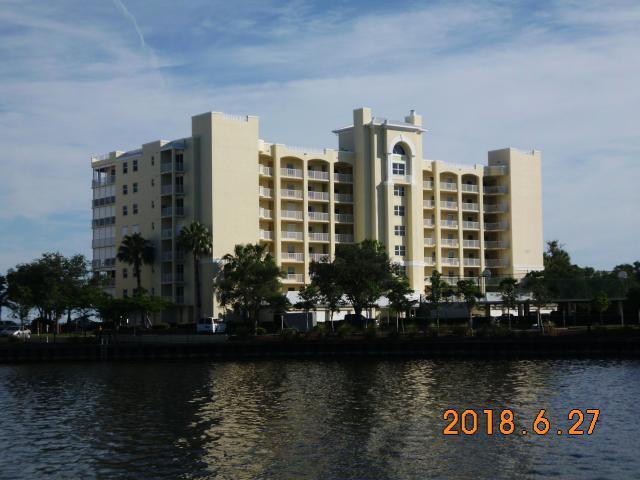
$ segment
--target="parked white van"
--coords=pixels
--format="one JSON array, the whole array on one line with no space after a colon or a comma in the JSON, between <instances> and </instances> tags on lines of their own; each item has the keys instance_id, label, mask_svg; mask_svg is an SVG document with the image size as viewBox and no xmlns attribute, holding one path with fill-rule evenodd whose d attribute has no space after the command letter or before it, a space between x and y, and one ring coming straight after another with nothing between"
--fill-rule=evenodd
<instances>
[{"instance_id":1,"label":"parked white van","mask_svg":"<svg viewBox=\"0 0 640 480\"><path fill-rule=\"evenodd\" d=\"M197 333L208 333L212 334L221 333L225 333L226 328L226 324L224 322L214 318L215 317L204 317L199 320L197 324Z\"/></svg>"}]
</instances>

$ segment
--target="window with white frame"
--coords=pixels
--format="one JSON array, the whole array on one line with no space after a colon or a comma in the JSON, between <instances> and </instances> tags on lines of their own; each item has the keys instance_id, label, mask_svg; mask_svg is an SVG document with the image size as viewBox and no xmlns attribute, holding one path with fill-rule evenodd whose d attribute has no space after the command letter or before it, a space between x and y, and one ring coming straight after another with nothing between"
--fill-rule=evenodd
<instances>
[{"instance_id":1,"label":"window with white frame","mask_svg":"<svg viewBox=\"0 0 640 480\"><path fill-rule=\"evenodd\" d=\"M404 257L406 254L406 247L403 245L396 245L394 248L394 252L396 256L400 256Z\"/></svg>"},{"instance_id":2,"label":"window with white frame","mask_svg":"<svg viewBox=\"0 0 640 480\"><path fill-rule=\"evenodd\" d=\"M395 185L394 188L394 196L404 197L405 195L405 187L400 185Z\"/></svg>"},{"instance_id":3,"label":"window with white frame","mask_svg":"<svg viewBox=\"0 0 640 480\"><path fill-rule=\"evenodd\" d=\"M401 205L397 205L395 206L394 207L394 215L404 217L405 215L405 207Z\"/></svg>"},{"instance_id":4,"label":"window with white frame","mask_svg":"<svg viewBox=\"0 0 640 480\"><path fill-rule=\"evenodd\" d=\"M393 175L405 175L406 171L406 165L403 163L394 162L392 165L392 171Z\"/></svg>"},{"instance_id":5,"label":"window with white frame","mask_svg":"<svg viewBox=\"0 0 640 480\"><path fill-rule=\"evenodd\" d=\"M396 236L400 236L404 237L405 235L405 226L401 225L397 225L395 226L394 227L394 232Z\"/></svg>"}]
</instances>

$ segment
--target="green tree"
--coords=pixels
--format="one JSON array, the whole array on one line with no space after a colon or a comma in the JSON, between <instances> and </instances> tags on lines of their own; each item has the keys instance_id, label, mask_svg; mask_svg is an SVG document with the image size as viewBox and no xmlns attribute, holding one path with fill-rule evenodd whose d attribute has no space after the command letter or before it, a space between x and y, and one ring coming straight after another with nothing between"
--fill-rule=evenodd
<instances>
[{"instance_id":1,"label":"green tree","mask_svg":"<svg viewBox=\"0 0 640 480\"><path fill-rule=\"evenodd\" d=\"M205 226L198 222L194 222L189 225L182 228L178 238L178 244L187 251L191 252L193 256L194 274L196 294L196 309L193 311L195 316L194 321L198 320L200 316L202 306L200 276L199 264L202 257L211 255L212 249L212 234Z\"/></svg>"},{"instance_id":2,"label":"green tree","mask_svg":"<svg viewBox=\"0 0 640 480\"><path fill-rule=\"evenodd\" d=\"M436 315L436 325L438 329L440 325L440 306L448 301L452 294L452 288L442 277L441 273L436 270L435 269L429 279L430 281L426 288L426 297L434 310Z\"/></svg>"},{"instance_id":3,"label":"green tree","mask_svg":"<svg viewBox=\"0 0 640 480\"><path fill-rule=\"evenodd\" d=\"M399 269L394 268L394 274L387 289L388 289L387 297L389 301L389 308L395 312L396 328L396 332L399 332L399 322L400 312L407 312L413 304L413 301L407 297L413 293L407 278ZM403 331L404 329L404 321L403 323Z\"/></svg>"},{"instance_id":4,"label":"green tree","mask_svg":"<svg viewBox=\"0 0 640 480\"><path fill-rule=\"evenodd\" d=\"M312 284L316 286L318 290L320 298L320 302L326 305L329 315L331 329L332 333L334 330L333 315L337 313L344 304L343 300L344 290L335 263L323 258L320 262L312 261L309 268L311 280Z\"/></svg>"},{"instance_id":5,"label":"green tree","mask_svg":"<svg viewBox=\"0 0 640 480\"><path fill-rule=\"evenodd\" d=\"M139 233L135 233L130 235L126 235L123 239L118 249L117 255L117 259L133 267L133 273L136 279L137 286L136 293L141 293L141 268L143 264L151 264L154 260L154 248L152 242L145 238Z\"/></svg>"},{"instance_id":6,"label":"green tree","mask_svg":"<svg viewBox=\"0 0 640 480\"><path fill-rule=\"evenodd\" d=\"M233 254L226 254L223 258L222 267L216 276L213 286L222 307L230 307L244 319L253 321L254 335L257 331L259 314L261 309L275 302L281 302L281 284L280 280L284 275L279 268L265 245L255 244L236 245Z\"/></svg>"},{"instance_id":7,"label":"green tree","mask_svg":"<svg viewBox=\"0 0 640 480\"><path fill-rule=\"evenodd\" d=\"M392 273L391 263L383 245L373 240L366 240L357 244L348 244L338 245L334 262L339 281L346 297L352 305L357 316L362 314L363 309L373 306L376 300L386 293L385 289L391 279Z\"/></svg>"},{"instance_id":8,"label":"green tree","mask_svg":"<svg viewBox=\"0 0 640 480\"><path fill-rule=\"evenodd\" d=\"M539 329L542 330L541 312L541 308L547 304L550 298L550 293L545 276L545 272L541 271L528 272L523 281L523 286L528 289L531 295L533 302L537 309L537 324Z\"/></svg>"},{"instance_id":9,"label":"green tree","mask_svg":"<svg viewBox=\"0 0 640 480\"><path fill-rule=\"evenodd\" d=\"M457 282L457 293L463 300L467 308L468 312L469 327L473 332L473 321L472 312L482 295L478 286L473 280L464 280L464 279Z\"/></svg>"},{"instance_id":10,"label":"green tree","mask_svg":"<svg viewBox=\"0 0 640 480\"><path fill-rule=\"evenodd\" d=\"M305 313L305 318L307 322L307 329L309 329L309 314L311 310L315 310L318 303L320 297L319 290L317 286L313 284L306 284L301 287L298 292L298 296L300 300L295 305L296 308L302 309Z\"/></svg>"},{"instance_id":11,"label":"green tree","mask_svg":"<svg viewBox=\"0 0 640 480\"><path fill-rule=\"evenodd\" d=\"M517 289L518 281L514 278L505 278L500 281L499 290L503 307L509 311L517 307ZM511 315L509 315L509 329L511 329Z\"/></svg>"},{"instance_id":12,"label":"green tree","mask_svg":"<svg viewBox=\"0 0 640 480\"><path fill-rule=\"evenodd\" d=\"M600 290L594 297L591 302L592 307L598 312L599 316L599 321L602 325L602 317L603 313L607 311L610 305L610 301L609 297L606 292Z\"/></svg>"}]
</instances>

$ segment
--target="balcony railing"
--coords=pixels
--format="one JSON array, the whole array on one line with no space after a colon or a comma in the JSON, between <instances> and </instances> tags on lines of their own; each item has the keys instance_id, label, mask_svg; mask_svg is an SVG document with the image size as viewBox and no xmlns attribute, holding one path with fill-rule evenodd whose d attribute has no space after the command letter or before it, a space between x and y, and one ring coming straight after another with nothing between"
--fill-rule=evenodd
<instances>
[{"instance_id":1,"label":"balcony railing","mask_svg":"<svg viewBox=\"0 0 640 480\"><path fill-rule=\"evenodd\" d=\"M448 277L443 277L441 278L444 283L448 283L447 284L452 286L456 286L459 279L458 277L450 277L446 276Z\"/></svg>"},{"instance_id":2,"label":"balcony railing","mask_svg":"<svg viewBox=\"0 0 640 480\"><path fill-rule=\"evenodd\" d=\"M491 195L496 194L506 194L508 190L506 186L484 186L483 189L483 193Z\"/></svg>"},{"instance_id":3,"label":"balcony railing","mask_svg":"<svg viewBox=\"0 0 640 480\"><path fill-rule=\"evenodd\" d=\"M454 209L454 210L458 208L458 206L457 202L445 201L441 201L440 204L441 208L446 209Z\"/></svg>"},{"instance_id":4,"label":"balcony railing","mask_svg":"<svg viewBox=\"0 0 640 480\"><path fill-rule=\"evenodd\" d=\"M308 198L311 200L315 200L328 201L329 199L329 192L313 191L310 190L306 193L308 193Z\"/></svg>"},{"instance_id":5,"label":"balcony railing","mask_svg":"<svg viewBox=\"0 0 640 480\"><path fill-rule=\"evenodd\" d=\"M353 183L353 175L351 174L338 173L334 173L334 180L335 182L344 183Z\"/></svg>"},{"instance_id":6,"label":"balcony railing","mask_svg":"<svg viewBox=\"0 0 640 480\"><path fill-rule=\"evenodd\" d=\"M288 168L284 168L284 167L280 169L280 171L281 175L287 177L299 178L303 178L303 171L300 169Z\"/></svg>"},{"instance_id":7,"label":"balcony railing","mask_svg":"<svg viewBox=\"0 0 640 480\"><path fill-rule=\"evenodd\" d=\"M485 249L503 249L508 248L508 242L504 241L485 241L484 243Z\"/></svg>"},{"instance_id":8,"label":"balcony railing","mask_svg":"<svg viewBox=\"0 0 640 480\"><path fill-rule=\"evenodd\" d=\"M171 217L172 215L172 207L168 206L170 207L163 207L161 210L161 216L164 217Z\"/></svg>"},{"instance_id":9,"label":"balcony railing","mask_svg":"<svg viewBox=\"0 0 640 480\"><path fill-rule=\"evenodd\" d=\"M92 180L92 186L93 188L110 185L115 183L116 179L116 175L111 175L113 176L109 176L97 179Z\"/></svg>"},{"instance_id":10,"label":"balcony railing","mask_svg":"<svg viewBox=\"0 0 640 480\"><path fill-rule=\"evenodd\" d=\"M485 265L488 267L504 267L508 266L508 260L505 258L495 258L491 259L485 259Z\"/></svg>"},{"instance_id":11,"label":"balcony railing","mask_svg":"<svg viewBox=\"0 0 640 480\"><path fill-rule=\"evenodd\" d=\"M260 186L259 189L259 194L261 197L272 198L273 196L273 190L269 188Z\"/></svg>"},{"instance_id":12,"label":"balcony railing","mask_svg":"<svg viewBox=\"0 0 640 480\"><path fill-rule=\"evenodd\" d=\"M173 252L171 251L166 251L161 253L161 260L164 262L171 262L173 259Z\"/></svg>"},{"instance_id":13,"label":"balcony railing","mask_svg":"<svg viewBox=\"0 0 640 480\"><path fill-rule=\"evenodd\" d=\"M171 195L173 192L173 185L169 184L170 185L162 185L161 188L161 194L164 195Z\"/></svg>"},{"instance_id":14,"label":"balcony railing","mask_svg":"<svg viewBox=\"0 0 640 480\"><path fill-rule=\"evenodd\" d=\"M508 170L507 166L490 166L484 168L484 175L487 176L497 176L506 175L508 171Z\"/></svg>"},{"instance_id":15,"label":"balcony railing","mask_svg":"<svg viewBox=\"0 0 640 480\"><path fill-rule=\"evenodd\" d=\"M336 193L335 196L335 200L336 202L349 203L353 203L353 195L349 194L344 194Z\"/></svg>"},{"instance_id":16,"label":"balcony railing","mask_svg":"<svg viewBox=\"0 0 640 480\"><path fill-rule=\"evenodd\" d=\"M324 222L329 220L329 213L325 212L319 212L312 211L308 212L309 219L313 221L320 221Z\"/></svg>"},{"instance_id":17,"label":"balcony railing","mask_svg":"<svg viewBox=\"0 0 640 480\"><path fill-rule=\"evenodd\" d=\"M480 227L480 222L472 221L463 221L463 229L479 229Z\"/></svg>"},{"instance_id":18,"label":"balcony railing","mask_svg":"<svg viewBox=\"0 0 640 480\"><path fill-rule=\"evenodd\" d=\"M433 246L435 246L435 239L431 237L428 237L424 238L424 245L428 247Z\"/></svg>"},{"instance_id":19,"label":"balcony railing","mask_svg":"<svg viewBox=\"0 0 640 480\"><path fill-rule=\"evenodd\" d=\"M424 257L424 262L425 266L434 266L436 262L435 261L432 257Z\"/></svg>"},{"instance_id":20,"label":"balcony railing","mask_svg":"<svg viewBox=\"0 0 640 480\"><path fill-rule=\"evenodd\" d=\"M281 255L282 259L286 261L303 262L304 260L304 253L292 252L282 252Z\"/></svg>"},{"instance_id":21,"label":"balcony railing","mask_svg":"<svg viewBox=\"0 0 640 480\"><path fill-rule=\"evenodd\" d=\"M505 230L509 227L508 226L507 222L500 222L496 223L485 223L483 228L487 231L496 231Z\"/></svg>"},{"instance_id":22,"label":"balcony railing","mask_svg":"<svg viewBox=\"0 0 640 480\"><path fill-rule=\"evenodd\" d=\"M507 206L504 204L484 204L483 206L484 212L489 213L506 213L507 211Z\"/></svg>"},{"instance_id":23,"label":"balcony railing","mask_svg":"<svg viewBox=\"0 0 640 480\"><path fill-rule=\"evenodd\" d=\"M336 243L352 243L354 240L354 236L350 234L337 234L336 233L335 238Z\"/></svg>"},{"instance_id":24,"label":"balcony railing","mask_svg":"<svg viewBox=\"0 0 640 480\"><path fill-rule=\"evenodd\" d=\"M171 273L162 273L161 276L162 283L172 283L173 281L173 274Z\"/></svg>"},{"instance_id":25,"label":"balcony railing","mask_svg":"<svg viewBox=\"0 0 640 480\"><path fill-rule=\"evenodd\" d=\"M451 266L459 266L459 258L451 257L444 257L442 260L442 264L444 265Z\"/></svg>"},{"instance_id":26,"label":"balcony railing","mask_svg":"<svg viewBox=\"0 0 640 480\"><path fill-rule=\"evenodd\" d=\"M292 189L283 189L282 192L282 197L285 198L289 198L302 199L303 197L303 192L302 190Z\"/></svg>"},{"instance_id":27,"label":"balcony railing","mask_svg":"<svg viewBox=\"0 0 640 480\"><path fill-rule=\"evenodd\" d=\"M289 231L285 230L283 231L282 232L282 237L283 239L292 240L303 240L303 232L297 231Z\"/></svg>"},{"instance_id":28,"label":"balcony railing","mask_svg":"<svg viewBox=\"0 0 640 480\"><path fill-rule=\"evenodd\" d=\"M470 184L462 184L462 191L464 192L473 193L477 193L479 192L479 188L478 185Z\"/></svg>"},{"instance_id":29,"label":"balcony railing","mask_svg":"<svg viewBox=\"0 0 640 480\"><path fill-rule=\"evenodd\" d=\"M446 182L441 182L440 185L440 189L444 191L457 192L457 185L456 183Z\"/></svg>"},{"instance_id":30,"label":"balcony railing","mask_svg":"<svg viewBox=\"0 0 640 480\"><path fill-rule=\"evenodd\" d=\"M103 268L107 268L115 266L115 263L116 259L114 258L107 258L105 259L96 259L92 260L92 268L96 269Z\"/></svg>"},{"instance_id":31,"label":"balcony railing","mask_svg":"<svg viewBox=\"0 0 640 480\"><path fill-rule=\"evenodd\" d=\"M173 236L173 230L171 229L162 229L161 232L161 238L164 239L171 239Z\"/></svg>"},{"instance_id":32,"label":"balcony railing","mask_svg":"<svg viewBox=\"0 0 640 480\"><path fill-rule=\"evenodd\" d=\"M427 181L423 181L423 189L427 189L429 190L433 189L434 185L434 182L431 180L425 180Z\"/></svg>"},{"instance_id":33,"label":"balcony railing","mask_svg":"<svg viewBox=\"0 0 640 480\"><path fill-rule=\"evenodd\" d=\"M471 258L465 257L467 258L463 258L463 265L466 266L480 266L480 259L478 258Z\"/></svg>"},{"instance_id":34,"label":"balcony railing","mask_svg":"<svg viewBox=\"0 0 640 480\"><path fill-rule=\"evenodd\" d=\"M434 227L434 220L432 219L423 219L423 226L426 227Z\"/></svg>"},{"instance_id":35,"label":"balcony railing","mask_svg":"<svg viewBox=\"0 0 640 480\"><path fill-rule=\"evenodd\" d=\"M329 233L315 232L311 232L307 235L309 235L309 239L312 241L317 241L328 242L329 240Z\"/></svg>"},{"instance_id":36,"label":"balcony railing","mask_svg":"<svg viewBox=\"0 0 640 480\"><path fill-rule=\"evenodd\" d=\"M423 207L426 208L434 208L435 206L435 201L433 200L424 200L423 203Z\"/></svg>"},{"instance_id":37,"label":"balcony railing","mask_svg":"<svg viewBox=\"0 0 640 480\"><path fill-rule=\"evenodd\" d=\"M260 164L259 163L258 170L260 175L271 177L273 175L273 171L272 167L267 166Z\"/></svg>"},{"instance_id":38,"label":"balcony railing","mask_svg":"<svg viewBox=\"0 0 640 480\"><path fill-rule=\"evenodd\" d=\"M335 221L338 223L353 223L354 219L354 218L352 214L335 214Z\"/></svg>"},{"instance_id":39,"label":"balcony railing","mask_svg":"<svg viewBox=\"0 0 640 480\"><path fill-rule=\"evenodd\" d=\"M301 220L303 219L303 213L302 211L290 210L283 210L281 213L282 218L288 219Z\"/></svg>"},{"instance_id":40,"label":"balcony railing","mask_svg":"<svg viewBox=\"0 0 640 480\"><path fill-rule=\"evenodd\" d=\"M329 172L317 170L308 169L307 172L309 180L310 179L316 180L327 181L329 180Z\"/></svg>"},{"instance_id":41,"label":"balcony railing","mask_svg":"<svg viewBox=\"0 0 640 480\"><path fill-rule=\"evenodd\" d=\"M329 259L329 254L321 253L310 253L309 256L311 261L314 261L318 262L323 260L324 259Z\"/></svg>"},{"instance_id":42,"label":"balcony railing","mask_svg":"<svg viewBox=\"0 0 640 480\"><path fill-rule=\"evenodd\" d=\"M465 211L471 211L475 212L479 211L479 205L478 203L464 202L462 204L462 210Z\"/></svg>"},{"instance_id":43,"label":"balcony railing","mask_svg":"<svg viewBox=\"0 0 640 480\"><path fill-rule=\"evenodd\" d=\"M463 247L466 248L480 248L480 241L478 240L463 240Z\"/></svg>"},{"instance_id":44,"label":"balcony railing","mask_svg":"<svg viewBox=\"0 0 640 480\"><path fill-rule=\"evenodd\" d=\"M263 240L272 240L273 238L273 231L269 230L262 230L262 228L259 232L259 238Z\"/></svg>"},{"instance_id":45,"label":"balcony railing","mask_svg":"<svg viewBox=\"0 0 640 480\"><path fill-rule=\"evenodd\" d=\"M458 247L459 245L459 243L457 239L442 239L441 242L443 246L452 247Z\"/></svg>"},{"instance_id":46,"label":"balcony railing","mask_svg":"<svg viewBox=\"0 0 640 480\"><path fill-rule=\"evenodd\" d=\"M442 220L441 223L441 227L446 228L458 228L458 222L453 220Z\"/></svg>"},{"instance_id":47,"label":"balcony railing","mask_svg":"<svg viewBox=\"0 0 640 480\"><path fill-rule=\"evenodd\" d=\"M285 279L285 280L289 282L302 283L304 282L304 274L297 274L287 273Z\"/></svg>"},{"instance_id":48,"label":"balcony railing","mask_svg":"<svg viewBox=\"0 0 640 480\"><path fill-rule=\"evenodd\" d=\"M92 248L99 248L103 247L114 246L116 242L116 241L115 237L108 237L110 238L93 239L92 242Z\"/></svg>"},{"instance_id":49,"label":"balcony railing","mask_svg":"<svg viewBox=\"0 0 640 480\"><path fill-rule=\"evenodd\" d=\"M181 217L184 216L185 212L185 211L184 207L180 206L176 206L178 207L175 207L175 214L177 217Z\"/></svg>"},{"instance_id":50,"label":"balcony railing","mask_svg":"<svg viewBox=\"0 0 640 480\"><path fill-rule=\"evenodd\" d=\"M273 217L273 212L272 210L260 207L259 210L259 215L261 218L272 219Z\"/></svg>"},{"instance_id":51,"label":"balcony railing","mask_svg":"<svg viewBox=\"0 0 640 480\"><path fill-rule=\"evenodd\" d=\"M163 173L168 173L172 172L172 169L173 167L171 162L162 162L160 166L160 172Z\"/></svg>"}]
</instances>

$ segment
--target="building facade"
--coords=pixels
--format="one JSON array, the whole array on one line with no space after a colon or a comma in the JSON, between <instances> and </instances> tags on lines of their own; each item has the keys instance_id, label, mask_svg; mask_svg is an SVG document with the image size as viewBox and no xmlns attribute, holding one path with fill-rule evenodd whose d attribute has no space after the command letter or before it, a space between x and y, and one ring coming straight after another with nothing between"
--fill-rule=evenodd
<instances>
[{"instance_id":1,"label":"building facade","mask_svg":"<svg viewBox=\"0 0 640 480\"><path fill-rule=\"evenodd\" d=\"M511 148L489 152L487 165L458 165L423 158L421 116L412 111L403 121L392 121L373 116L370 108L355 109L351 125L336 130L339 148L318 150L261 141L257 116L238 117L212 112L192 117L192 137L169 142L157 141L128 152L114 152L91 159L93 174L93 268L108 278L110 292L116 296L132 294L136 281L130 268L115 259L117 247L125 235L138 232L156 245L156 260L143 268L141 279L144 289L173 301L175 306L166 313L166 322L190 322L195 298L192 258L180 249L176 241L181 228L196 220L207 226L213 234L212 258L201 260L201 279L204 315L220 316L210 285L220 258L240 243L265 243L287 277L282 281L287 290L296 290L309 280L308 268L311 261L334 255L337 245L375 238L386 246L392 260L403 265L413 289L422 293L433 270L438 270L452 283L463 277L478 278L482 272L490 271L493 278L517 276L543 268L541 158L540 151L524 152Z\"/></svg>"}]
</instances>

